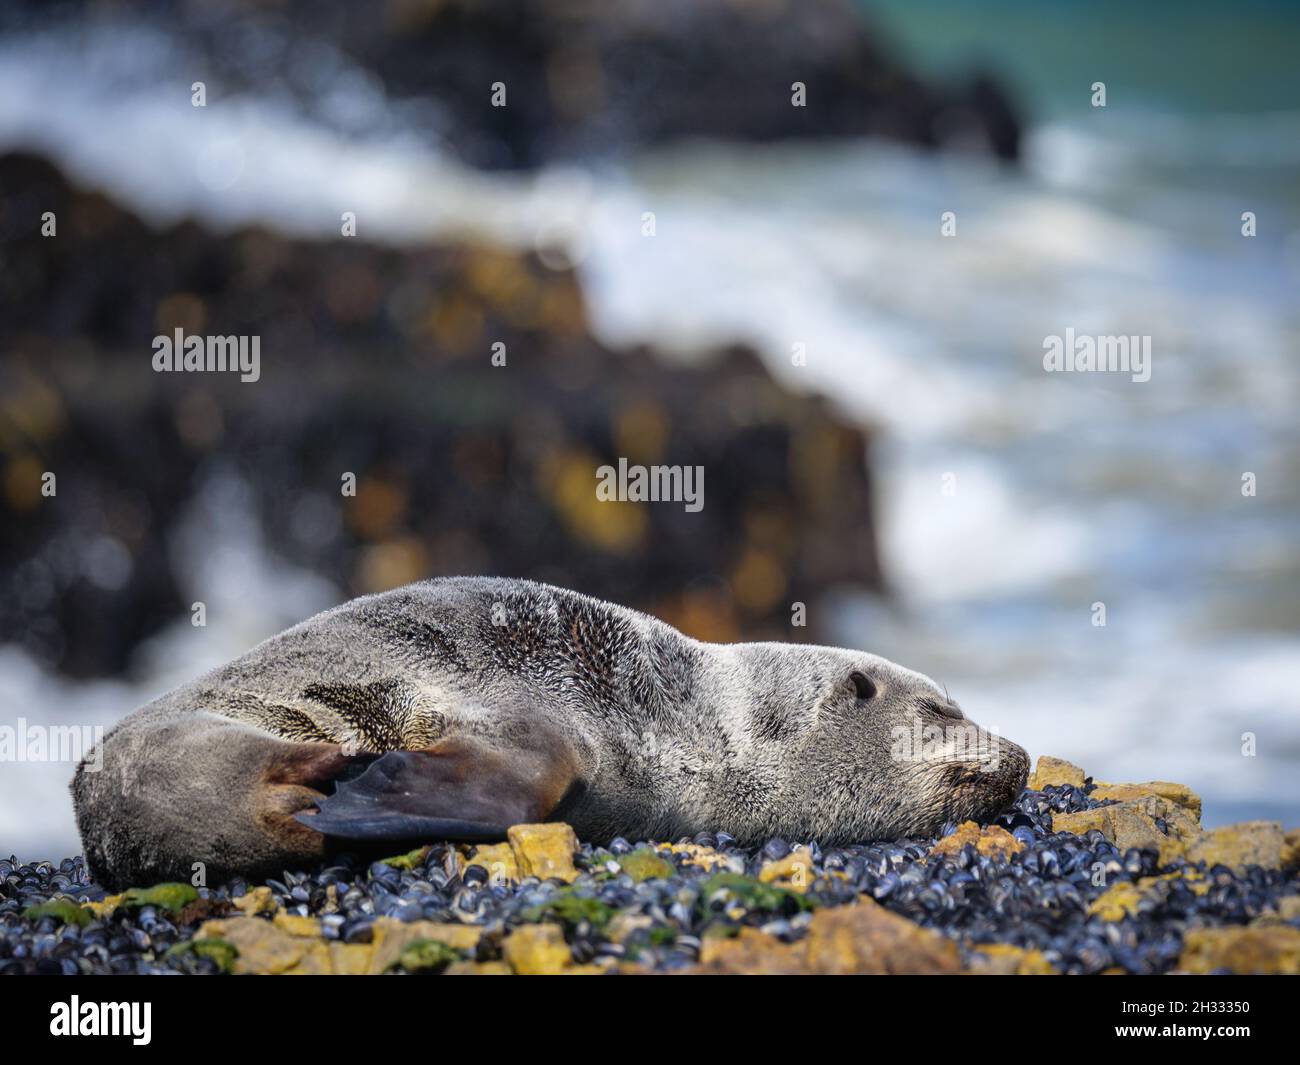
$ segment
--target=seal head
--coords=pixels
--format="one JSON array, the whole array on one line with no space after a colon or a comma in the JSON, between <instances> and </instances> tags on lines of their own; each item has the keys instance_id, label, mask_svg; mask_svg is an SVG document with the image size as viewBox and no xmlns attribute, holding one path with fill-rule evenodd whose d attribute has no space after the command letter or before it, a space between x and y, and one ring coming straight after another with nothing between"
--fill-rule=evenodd
<instances>
[{"instance_id":1,"label":"seal head","mask_svg":"<svg viewBox=\"0 0 1300 1065\"><path fill-rule=\"evenodd\" d=\"M836 648L780 644L744 644L733 647L736 675L744 677L751 748L749 760L778 798L769 826L790 838L812 837L827 842L934 836L949 822L990 819L1010 807L1025 785L1030 761L1023 748L970 720L932 679L875 655Z\"/></svg>"}]
</instances>

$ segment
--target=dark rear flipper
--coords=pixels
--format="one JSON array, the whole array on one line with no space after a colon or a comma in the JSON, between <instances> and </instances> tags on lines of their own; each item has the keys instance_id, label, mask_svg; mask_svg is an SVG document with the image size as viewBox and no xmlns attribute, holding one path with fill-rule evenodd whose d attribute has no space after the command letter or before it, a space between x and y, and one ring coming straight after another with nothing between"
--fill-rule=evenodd
<instances>
[{"instance_id":1,"label":"dark rear flipper","mask_svg":"<svg viewBox=\"0 0 1300 1065\"><path fill-rule=\"evenodd\" d=\"M339 781L334 794L318 802L319 812L299 812L295 820L332 839L354 841L452 839L470 841L502 839L511 825L544 820L557 807L574 782L573 760L565 744L549 740L524 747L496 748L474 738L456 737L419 751L391 751L375 759L358 777Z\"/></svg>"}]
</instances>

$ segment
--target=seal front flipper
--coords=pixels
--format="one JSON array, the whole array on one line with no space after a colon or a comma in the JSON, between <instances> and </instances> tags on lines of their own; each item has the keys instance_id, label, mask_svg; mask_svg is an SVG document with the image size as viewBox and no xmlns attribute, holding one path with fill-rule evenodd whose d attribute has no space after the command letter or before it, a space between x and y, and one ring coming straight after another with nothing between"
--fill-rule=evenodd
<instances>
[{"instance_id":1,"label":"seal front flipper","mask_svg":"<svg viewBox=\"0 0 1300 1065\"><path fill-rule=\"evenodd\" d=\"M317 802L319 812L299 812L294 819L328 837L344 840L460 839L468 841L502 839L510 825L540 821L552 814L575 783L574 761L565 744L553 740L526 747L497 747L473 737L451 737L425 749L391 751L378 757L357 778L339 781L334 794Z\"/></svg>"}]
</instances>

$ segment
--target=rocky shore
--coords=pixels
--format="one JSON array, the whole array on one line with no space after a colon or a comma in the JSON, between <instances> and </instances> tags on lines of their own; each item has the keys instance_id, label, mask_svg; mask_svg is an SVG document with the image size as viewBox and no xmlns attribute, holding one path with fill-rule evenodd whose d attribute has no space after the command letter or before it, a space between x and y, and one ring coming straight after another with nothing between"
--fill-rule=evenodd
<instances>
[{"instance_id":1,"label":"rocky shore","mask_svg":"<svg viewBox=\"0 0 1300 1065\"><path fill-rule=\"evenodd\" d=\"M156 885L109 896L89 880L80 857L59 864L0 861L0 973L395 973L492 974L719 973L956 973L1005 974L1300 973L1300 831L1262 821L1202 831L1199 796L1180 783L1104 784L1065 761L1043 757L1014 808L988 825L948 825L940 838L828 848L775 839L752 851L723 834L669 842L615 840L605 848L578 841L566 824L517 825L503 844L472 846L435 843L375 863L341 858L321 869L293 871L261 884Z\"/></svg>"}]
</instances>

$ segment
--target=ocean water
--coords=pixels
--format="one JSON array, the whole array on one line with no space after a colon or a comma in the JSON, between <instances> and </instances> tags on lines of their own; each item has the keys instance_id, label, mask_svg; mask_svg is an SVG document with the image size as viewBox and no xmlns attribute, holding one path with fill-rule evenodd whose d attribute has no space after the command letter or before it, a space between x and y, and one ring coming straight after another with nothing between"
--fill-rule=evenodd
<instances>
[{"instance_id":1,"label":"ocean water","mask_svg":"<svg viewBox=\"0 0 1300 1065\"><path fill-rule=\"evenodd\" d=\"M1254 816L1300 824L1300 309L1300 100L1233 88L1221 108L1196 85L1171 100L1149 90L1097 110L1072 105L1041 60L1009 67L1039 105L1021 171L873 142L756 146L699 143L589 168L557 167L532 176L479 175L424 141L364 75L339 79L338 121L308 116L278 97L231 96L199 113L166 85L190 81L182 49L161 30L120 24L0 41L0 149L32 147L161 224L190 214L220 229L257 221L294 233L336 234L340 211L356 210L363 238L404 244L467 233L538 248L580 269L595 329L611 345L646 341L685 361L718 342L750 341L789 387L825 394L848 416L876 429L877 513L892 597L882 601L847 588L828 608L838 642L879 652L939 679L971 715L1039 753L1069 757L1103 780L1184 780L1202 793L1209 825ZM218 474L198 501L171 564L198 583L204 565L217 565L232 605L199 631L183 619L143 649L132 679L75 684L45 675L15 648L0 649L0 719L108 725L150 697L339 598L339 590L286 566L259 540L238 482ZM0 849L29 857L71 854L77 847L66 790L70 764L0 765ZM1150 336L1151 378L1043 372L1043 338L1065 333ZM885 4L890 26L905 40L918 30ZM957 46L937 33L933 63L950 62ZM1258 215L1258 236L1240 235L1242 211ZM942 212L956 212L956 236L940 235ZM1257 495L1241 495L1244 472L1256 474ZM655 212L655 236L641 235L645 211Z\"/></svg>"}]
</instances>

